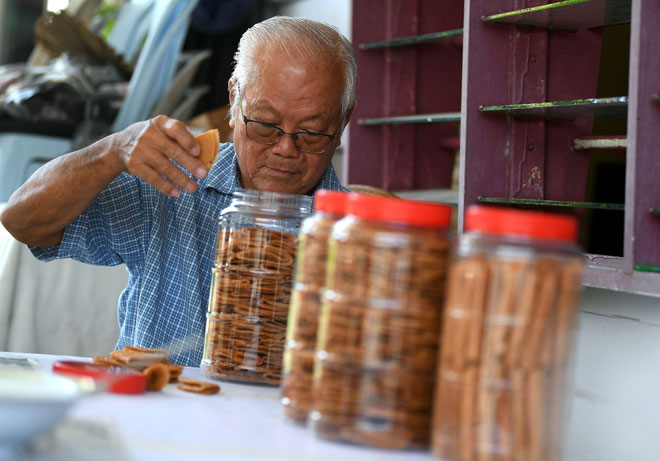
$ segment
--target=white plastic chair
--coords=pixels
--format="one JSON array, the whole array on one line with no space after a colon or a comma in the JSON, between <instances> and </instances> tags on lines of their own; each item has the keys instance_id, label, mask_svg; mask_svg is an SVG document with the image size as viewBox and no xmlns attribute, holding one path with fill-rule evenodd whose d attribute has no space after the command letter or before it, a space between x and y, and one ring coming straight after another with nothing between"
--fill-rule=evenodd
<instances>
[{"instance_id":1,"label":"white plastic chair","mask_svg":"<svg viewBox=\"0 0 660 461\"><path fill-rule=\"evenodd\" d=\"M0 132L0 202L6 202L14 191L26 181L39 166L71 150L71 140L67 138L62 138L35 134L14 132Z\"/></svg>"},{"instance_id":2,"label":"white plastic chair","mask_svg":"<svg viewBox=\"0 0 660 461\"><path fill-rule=\"evenodd\" d=\"M130 81L128 91L121 108L112 126L113 131L118 131L138 121L148 118L156 104L163 96L171 84L192 12L198 0L159 0L154 3L150 23L149 30Z\"/></svg>"},{"instance_id":3,"label":"white plastic chair","mask_svg":"<svg viewBox=\"0 0 660 461\"><path fill-rule=\"evenodd\" d=\"M155 0L133 0L123 5L115 21L115 23L108 37L107 42L115 51L122 55L127 63L135 63L140 47L149 31Z\"/></svg>"},{"instance_id":4,"label":"white plastic chair","mask_svg":"<svg viewBox=\"0 0 660 461\"><path fill-rule=\"evenodd\" d=\"M204 86L195 88L191 88L191 84L202 63L211 56L212 52L208 49L195 52L182 53L182 59L186 58L185 62L174 76L169 88L163 97L152 111L150 117L160 114L168 115L174 118L174 113L179 113L181 106L188 106L188 100L194 96L202 96L210 91L210 86ZM189 104L196 104L197 100ZM190 95L186 95L189 91ZM195 107L190 107L191 110Z\"/></svg>"}]
</instances>

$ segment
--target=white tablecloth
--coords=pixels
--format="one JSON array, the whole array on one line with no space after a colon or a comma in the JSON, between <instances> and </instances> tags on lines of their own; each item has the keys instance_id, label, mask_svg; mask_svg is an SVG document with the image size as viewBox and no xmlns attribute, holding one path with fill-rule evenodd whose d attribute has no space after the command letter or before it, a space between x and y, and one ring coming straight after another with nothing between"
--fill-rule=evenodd
<instances>
[{"instance_id":1,"label":"white tablecloth","mask_svg":"<svg viewBox=\"0 0 660 461\"><path fill-rule=\"evenodd\" d=\"M209 396L184 392L177 389L175 384L169 384L161 391L135 395L101 393L84 396L72 409L65 420L50 434L38 440L29 459L106 460L131 460L186 461L197 460L358 461L428 461L434 459L429 452L388 451L333 442L318 438L308 429L288 422L284 417L279 399L279 389L274 387L218 382L221 387L221 393ZM50 370L54 361L59 359L88 360L79 358L32 354L1 354L36 358L46 370ZM206 380L199 368L185 368L182 377Z\"/></svg>"}]
</instances>

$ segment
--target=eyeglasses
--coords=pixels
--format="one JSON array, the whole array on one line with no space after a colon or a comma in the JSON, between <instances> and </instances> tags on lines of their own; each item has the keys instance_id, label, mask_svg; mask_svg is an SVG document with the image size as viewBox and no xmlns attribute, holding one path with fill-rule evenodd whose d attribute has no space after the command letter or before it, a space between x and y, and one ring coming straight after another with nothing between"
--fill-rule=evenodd
<instances>
[{"instance_id":1,"label":"eyeglasses","mask_svg":"<svg viewBox=\"0 0 660 461\"><path fill-rule=\"evenodd\" d=\"M280 141L284 134L292 137L295 145L300 151L310 153L320 154L325 152L329 145L336 137L339 131L334 134L329 134L304 131L293 132L293 133L286 132L276 125L260 121L249 119L243 114L242 99L239 103L241 110L242 117L246 127L246 134L249 139L262 144L271 145L275 144Z\"/></svg>"}]
</instances>

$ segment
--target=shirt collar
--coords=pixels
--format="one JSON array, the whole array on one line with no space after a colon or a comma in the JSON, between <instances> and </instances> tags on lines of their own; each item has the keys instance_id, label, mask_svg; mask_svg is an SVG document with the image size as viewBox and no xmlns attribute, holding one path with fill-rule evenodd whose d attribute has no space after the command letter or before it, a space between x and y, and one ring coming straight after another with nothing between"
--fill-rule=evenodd
<instances>
[{"instance_id":1,"label":"shirt collar","mask_svg":"<svg viewBox=\"0 0 660 461\"><path fill-rule=\"evenodd\" d=\"M233 143L220 143L218 158L207 174L207 176L200 180L198 184L200 188L207 188L214 189L223 194L232 194L236 189L241 187L238 164Z\"/></svg>"}]
</instances>

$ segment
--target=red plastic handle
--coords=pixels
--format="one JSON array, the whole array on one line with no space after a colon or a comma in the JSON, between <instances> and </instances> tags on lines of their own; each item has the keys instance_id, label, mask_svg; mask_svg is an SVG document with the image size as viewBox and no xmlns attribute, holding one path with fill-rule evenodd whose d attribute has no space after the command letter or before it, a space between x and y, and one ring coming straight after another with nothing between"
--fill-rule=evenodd
<instances>
[{"instance_id":1,"label":"red plastic handle","mask_svg":"<svg viewBox=\"0 0 660 461\"><path fill-rule=\"evenodd\" d=\"M107 367L89 362L67 361L56 361L53 365L52 370L55 373L77 377L83 376L92 378L97 385L105 388L108 392L126 394L141 394L145 392L146 388L146 377L139 373L129 370L117 367Z\"/></svg>"}]
</instances>

